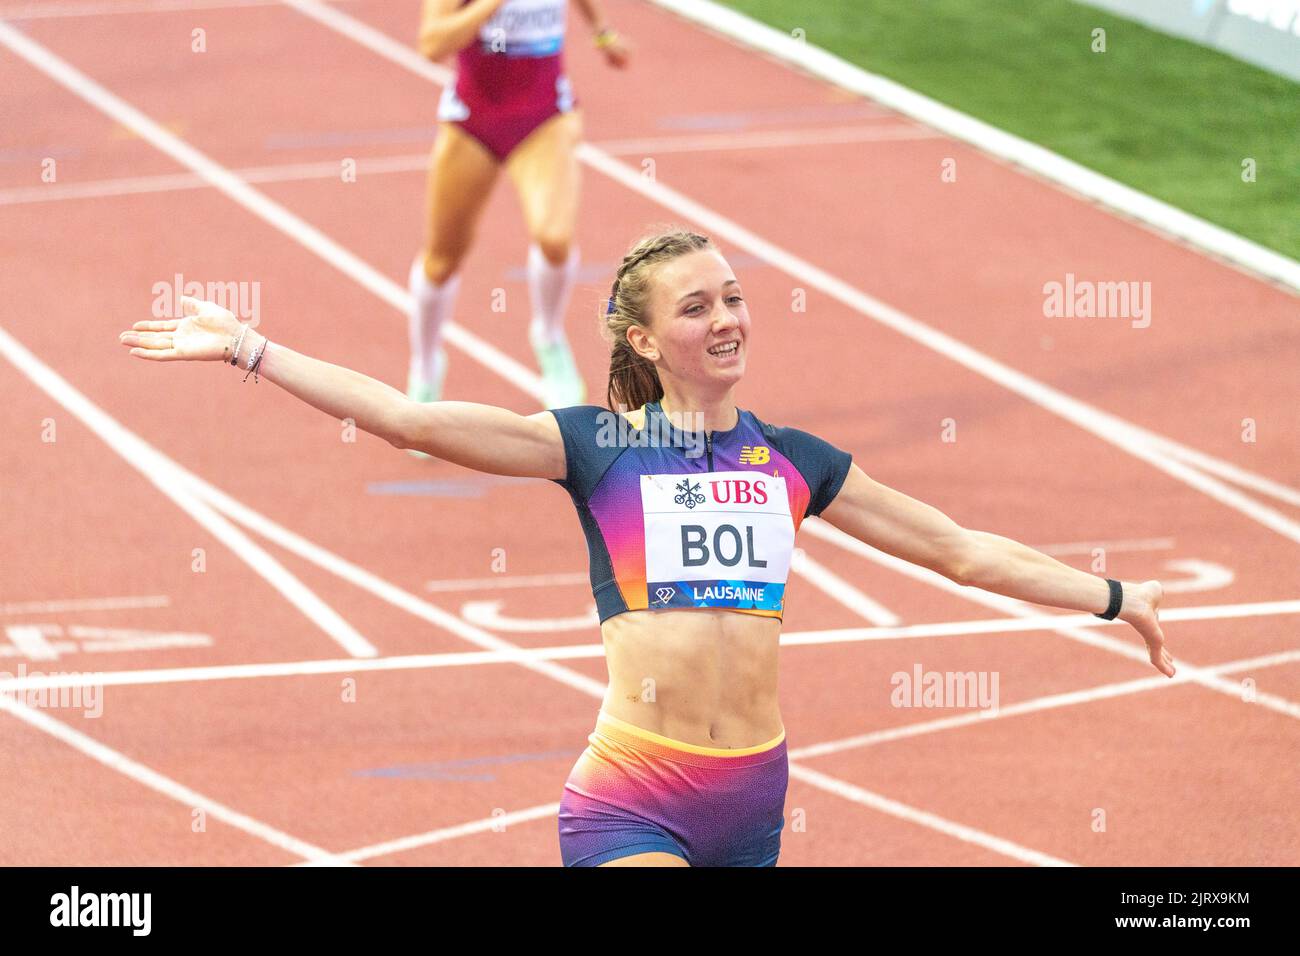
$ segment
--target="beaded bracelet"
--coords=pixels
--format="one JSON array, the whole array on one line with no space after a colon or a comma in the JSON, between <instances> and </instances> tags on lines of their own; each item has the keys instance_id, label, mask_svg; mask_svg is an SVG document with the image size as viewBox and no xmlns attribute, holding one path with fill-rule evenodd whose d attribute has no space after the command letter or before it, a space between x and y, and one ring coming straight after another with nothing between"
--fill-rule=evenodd
<instances>
[{"instance_id":1,"label":"beaded bracelet","mask_svg":"<svg viewBox=\"0 0 1300 956\"><path fill-rule=\"evenodd\" d=\"M263 341L260 345L256 346L251 354L243 381L246 381L249 373L254 375L255 384L260 381L258 371L266 350L266 347L270 344L268 339L264 337Z\"/></svg>"},{"instance_id":2,"label":"beaded bracelet","mask_svg":"<svg viewBox=\"0 0 1300 956\"><path fill-rule=\"evenodd\" d=\"M239 337L235 344L234 353L232 356L230 364L233 366L237 367L237 360L242 341L248 329L248 323L241 324L241 332Z\"/></svg>"}]
</instances>

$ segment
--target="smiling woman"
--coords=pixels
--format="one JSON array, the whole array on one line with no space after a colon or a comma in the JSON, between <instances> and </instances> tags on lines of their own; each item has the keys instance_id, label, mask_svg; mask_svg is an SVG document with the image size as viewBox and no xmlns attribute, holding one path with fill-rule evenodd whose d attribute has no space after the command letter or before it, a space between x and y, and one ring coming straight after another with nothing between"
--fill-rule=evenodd
<instances>
[{"instance_id":1,"label":"smiling woman","mask_svg":"<svg viewBox=\"0 0 1300 956\"><path fill-rule=\"evenodd\" d=\"M1151 663L1167 676L1175 673L1156 616L1162 593L1158 581L1123 584L1080 571L1005 537L962 528L936 509L873 481L839 448L807 432L769 424L734 403L752 337L748 306L728 262L708 238L683 228L644 237L624 257L605 309L611 344L609 410L580 404L523 417L503 408L463 402L415 402L387 384L273 343L215 304L185 298L181 318L139 322L120 339L136 357L154 360L223 360L270 381L337 419L347 419L392 443L488 473L551 479L569 492L585 535L610 680L595 727L564 788L559 814L560 845L565 865L773 865L779 853L789 763L777 694L778 645L795 534L805 517L818 515L869 545L963 583L1024 600L1128 621L1146 641ZM626 426L609 428L611 414Z\"/></svg>"}]
</instances>

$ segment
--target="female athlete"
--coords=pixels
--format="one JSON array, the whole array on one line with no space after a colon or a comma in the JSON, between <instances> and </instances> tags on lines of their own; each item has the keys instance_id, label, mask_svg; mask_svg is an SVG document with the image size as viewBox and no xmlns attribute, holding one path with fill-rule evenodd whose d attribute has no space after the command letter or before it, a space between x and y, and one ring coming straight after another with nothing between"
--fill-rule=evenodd
<instances>
[{"instance_id":1,"label":"female athlete","mask_svg":"<svg viewBox=\"0 0 1300 956\"><path fill-rule=\"evenodd\" d=\"M773 865L779 852L788 769L777 691L778 640L795 531L806 515L817 515L869 545L962 583L1034 603L1121 618L1141 634L1154 667L1172 678L1175 670L1156 617L1163 590L1158 582L1119 583L1075 569L1003 536L963 528L937 510L870 479L846 453L804 431L769 425L733 401L753 338L749 312L730 266L708 238L680 229L644 238L623 258L604 317L612 343L607 410L585 404L523 416L502 408L463 402L416 403L379 381L274 344L214 304L186 298L183 318L138 322L120 337L132 355L151 360L224 360L264 377L336 419L346 419L393 444L493 474L551 479L569 491L586 537L610 681L594 731L566 784L558 816L565 865Z\"/></svg>"},{"instance_id":2,"label":"female athlete","mask_svg":"<svg viewBox=\"0 0 1300 956\"><path fill-rule=\"evenodd\" d=\"M410 359L407 396L422 402L439 400L448 363L441 339L459 288L459 269L500 167L505 167L517 191L530 238L526 270L533 312L528 335L541 367L546 407L559 407L582 402L586 391L565 336L564 318L579 258L573 242L579 194L579 169L575 151L582 132L580 116L563 64L566 0L424 0L418 43L420 54L434 60L457 52L456 78L444 90L438 109L439 126L428 173L426 242L410 269L409 286L414 306L409 317ZM575 0L595 32L595 42L610 64L621 69L627 62L627 47L604 21L598 0Z\"/></svg>"}]
</instances>

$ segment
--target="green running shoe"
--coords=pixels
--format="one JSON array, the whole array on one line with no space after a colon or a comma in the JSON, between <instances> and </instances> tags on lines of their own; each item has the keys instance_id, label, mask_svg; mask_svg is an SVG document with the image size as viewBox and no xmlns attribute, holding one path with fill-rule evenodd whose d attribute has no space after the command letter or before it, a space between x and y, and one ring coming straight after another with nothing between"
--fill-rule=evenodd
<instances>
[{"instance_id":1,"label":"green running shoe","mask_svg":"<svg viewBox=\"0 0 1300 956\"><path fill-rule=\"evenodd\" d=\"M444 349L437 352L435 359L435 373L433 381L424 381L408 373L407 396L413 401L422 403L435 402L440 400L444 380L447 366L447 359ZM415 449L408 449L408 453L415 457L428 459L433 457L426 453Z\"/></svg>"},{"instance_id":2,"label":"green running shoe","mask_svg":"<svg viewBox=\"0 0 1300 956\"><path fill-rule=\"evenodd\" d=\"M545 408L561 408L584 403L586 396L585 383L578 369L566 339L554 342L540 339L530 333L530 339L542 372Z\"/></svg>"}]
</instances>

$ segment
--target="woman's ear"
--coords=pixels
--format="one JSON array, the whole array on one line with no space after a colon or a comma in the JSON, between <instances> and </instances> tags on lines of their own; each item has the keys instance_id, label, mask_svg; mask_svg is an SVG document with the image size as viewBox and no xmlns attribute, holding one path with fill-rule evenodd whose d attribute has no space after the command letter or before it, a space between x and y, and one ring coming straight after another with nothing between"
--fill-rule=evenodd
<instances>
[{"instance_id":1,"label":"woman's ear","mask_svg":"<svg viewBox=\"0 0 1300 956\"><path fill-rule=\"evenodd\" d=\"M628 327L626 335L628 341L634 352L644 359L652 363L659 360L659 351L654 342L652 333L639 325L633 324Z\"/></svg>"}]
</instances>

